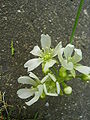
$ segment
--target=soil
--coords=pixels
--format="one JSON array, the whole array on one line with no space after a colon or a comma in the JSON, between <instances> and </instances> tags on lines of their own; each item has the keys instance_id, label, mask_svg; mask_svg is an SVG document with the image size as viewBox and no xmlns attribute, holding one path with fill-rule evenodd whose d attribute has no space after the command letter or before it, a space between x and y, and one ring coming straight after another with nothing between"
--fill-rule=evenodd
<instances>
[{"instance_id":1,"label":"soil","mask_svg":"<svg viewBox=\"0 0 90 120\"><path fill-rule=\"evenodd\" d=\"M37 102L31 106L29 108L26 104L25 106L25 101L20 99L17 95L16 93L18 89L22 87L17 81L18 77L22 75L27 75L27 71L25 70L23 66L26 61L33 57L30 53L34 46L38 44L40 47L40 37L42 33L51 35L52 41L52 47L55 47L58 42L61 40L64 46L68 43L69 43L70 37L75 19L76 14L79 4L80 0L25 0L0 0L0 50L1 48L0 57L0 72L1 70L0 76L1 80L0 81L0 90L2 93L5 92L5 99L10 106L8 108L9 113L10 117L5 119L8 120L34 120L34 115L38 114L37 120L90 120L90 83L83 82L79 79L73 79L72 81L68 82L68 85L72 85L73 91L72 95L68 96L64 95L65 96L53 97L47 97L43 100L41 99ZM83 57L82 64L89 66L90 66L90 0L85 0L83 8L80 17L76 32L74 37L74 41L73 44L77 47L75 48L80 48L83 52ZM13 57L11 54L11 41L13 41L14 49L15 47L15 53ZM40 68L35 72L41 77L42 75Z\"/></svg>"}]
</instances>

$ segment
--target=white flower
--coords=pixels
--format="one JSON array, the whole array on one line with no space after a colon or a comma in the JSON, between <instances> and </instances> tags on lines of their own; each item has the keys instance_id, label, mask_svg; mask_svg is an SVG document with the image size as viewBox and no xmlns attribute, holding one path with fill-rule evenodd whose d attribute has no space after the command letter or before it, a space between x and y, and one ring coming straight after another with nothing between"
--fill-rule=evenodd
<instances>
[{"instance_id":1,"label":"white flower","mask_svg":"<svg viewBox=\"0 0 90 120\"><path fill-rule=\"evenodd\" d=\"M39 50L41 49L37 46L36 45L30 53L34 55L39 57L40 58L36 58L28 60L24 65L25 68L28 68L28 71L31 71L38 67L41 63L44 65L44 69L43 67L44 72L45 72L57 62L55 59L52 58L55 57L57 54L60 48L62 47L61 42L54 48L56 49L52 49L50 48L51 44L51 38L47 33L46 35L42 34L41 37L41 42L42 50Z\"/></svg>"},{"instance_id":2,"label":"white flower","mask_svg":"<svg viewBox=\"0 0 90 120\"><path fill-rule=\"evenodd\" d=\"M65 94L71 94L72 92L72 88L69 86L65 87L64 90Z\"/></svg>"},{"instance_id":3,"label":"white flower","mask_svg":"<svg viewBox=\"0 0 90 120\"><path fill-rule=\"evenodd\" d=\"M51 96L58 96L59 93L60 95L60 84L59 84L57 80L56 82L56 79L53 74L48 73L48 75L45 75L47 76L43 78L45 79L42 79L41 83L43 83L44 87L44 91L46 95Z\"/></svg>"},{"instance_id":4,"label":"white flower","mask_svg":"<svg viewBox=\"0 0 90 120\"><path fill-rule=\"evenodd\" d=\"M30 106L38 100L43 93L43 91L46 95L53 96L58 96L59 93L60 95L60 86L58 82L57 83L55 76L49 73L48 72L48 76L47 74L41 81L39 79L34 73L30 72L29 76L23 76L18 78L18 82L24 84L28 84L32 85L31 88L23 88L18 90L17 92L18 96L22 99L26 99L32 96L34 96L30 101L26 102L25 103L29 106ZM50 91L51 90L55 91L53 92L48 92L48 90Z\"/></svg>"},{"instance_id":5,"label":"white flower","mask_svg":"<svg viewBox=\"0 0 90 120\"><path fill-rule=\"evenodd\" d=\"M84 66L80 64L78 64L79 60L80 62L82 58L82 53L80 49L76 49L75 50L74 45L69 44L64 48L60 48L62 49L58 52L58 56L60 63L61 61L61 64L65 69L70 70L71 74L75 77L75 70L76 70L82 73L87 75L90 74L90 67ZM74 51L74 56L73 54Z\"/></svg>"},{"instance_id":6,"label":"white flower","mask_svg":"<svg viewBox=\"0 0 90 120\"><path fill-rule=\"evenodd\" d=\"M18 90L17 92L18 96L22 99L26 99L32 96L34 96L30 101L26 102L25 103L29 106L30 106L37 101L42 94L43 92L44 86L43 85L37 76L31 72L30 72L29 76L23 76L18 78L18 82L24 84L28 84L32 85L31 88L23 88Z\"/></svg>"}]
</instances>

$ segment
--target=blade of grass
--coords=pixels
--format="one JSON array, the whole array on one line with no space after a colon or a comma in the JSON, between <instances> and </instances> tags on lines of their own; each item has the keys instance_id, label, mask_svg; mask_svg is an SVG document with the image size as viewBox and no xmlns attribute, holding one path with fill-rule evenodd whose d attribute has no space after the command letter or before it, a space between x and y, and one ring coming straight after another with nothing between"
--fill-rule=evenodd
<instances>
[{"instance_id":1,"label":"blade of grass","mask_svg":"<svg viewBox=\"0 0 90 120\"><path fill-rule=\"evenodd\" d=\"M38 116L38 112L37 111L34 117L34 120L37 120Z\"/></svg>"},{"instance_id":2,"label":"blade of grass","mask_svg":"<svg viewBox=\"0 0 90 120\"><path fill-rule=\"evenodd\" d=\"M82 5L83 7L84 0L80 0L80 4L78 9L75 21L72 32L70 39L70 43L72 44L73 39L76 29L78 22L81 10L82 10Z\"/></svg>"},{"instance_id":3,"label":"blade of grass","mask_svg":"<svg viewBox=\"0 0 90 120\"><path fill-rule=\"evenodd\" d=\"M13 39L11 42L11 55L14 56L15 51L13 43Z\"/></svg>"}]
</instances>

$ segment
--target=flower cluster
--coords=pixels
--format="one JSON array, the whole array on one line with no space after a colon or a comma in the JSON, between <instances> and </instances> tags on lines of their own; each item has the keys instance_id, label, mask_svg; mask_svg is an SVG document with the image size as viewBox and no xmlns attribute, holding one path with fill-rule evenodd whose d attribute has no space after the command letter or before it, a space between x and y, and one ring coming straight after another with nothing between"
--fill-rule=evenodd
<instances>
[{"instance_id":1,"label":"flower cluster","mask_svg":"<svg viewBox=\"0 0 90 120\"><path fill-rule=\"evenodd\" d=\"M63 93L67 94L71 94L72 92L72 87L68 86L66 83L68 80L72 80L73 78L78 77L82 79L83 80L90 80L90 67L84 66L78 63L81 61L82 57L82 53L80 49L76 49L73 44L69 44L65 47L62 47L62 43L60 41L59 44L53 50L51 47L51 38L47 33L46 35L42 34L41 37L41 43L42 49L39 48L39 46L35 46L31 52L30 53L37 57L36 58L28 60L24 65L24 67L28 69L29 76L23 76L18 78L18 82L24 84L29 84L30 86L30 88L23 88L18 90L17 92L18 96L22 99L26 99L32 96L34 96L30 101L26 102L25 103L29 106L36 102L40 97L43 98L47 95L50 96L54 96L63 95ZM42 65L42 70L45 75L41 81L35 74L30 71L32 71L40 65L41 63ZM81 73L80 75L76 75L76 70L80 72ZM55 68L55 64L60 67L56 68ZM55 58L59 57L58 58L58 59Z\"/></svg>"}]
</instances>

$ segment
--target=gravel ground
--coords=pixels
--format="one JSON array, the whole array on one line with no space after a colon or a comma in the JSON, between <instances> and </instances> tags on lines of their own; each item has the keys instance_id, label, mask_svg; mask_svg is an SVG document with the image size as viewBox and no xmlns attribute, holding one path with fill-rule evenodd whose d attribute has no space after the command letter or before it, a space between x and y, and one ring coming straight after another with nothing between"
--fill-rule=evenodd
<instances>
[{"instance_id":1,"label":"gravel ground","mask_svg":"<svg viewBox=\"0 0 90 120\"><path fill-rule=\"evenodd\" d=\"M61 96L54 98L56 97L47 97L47 98L43 100L39 100L38 102L33 105L29 107L25 105L24 101L19 98L18 97L16 93L17 91L21 86L21 85L17 83L17 80L20 75L27 75L27 71L23 68L23 64L29 59L33 57L29 53L35 45L39 44L40 47L40 36L42 33L46 34L46 33L50 35L52 39L52 46L56 46L56 44L60 41L62 41L63 45L65 45L70 42L69 41L72 29L75 19L76 14L80 0L24 0L0 0L0 50L1 48L0 57L1 61L0 62L0 72L1 70L0 79L1 77L0 84L0 90L5 93L5 98L8 104L13 106L14 107L9 107L10 115L10 120L32 120L36 113L38 113L38 120L90 120L90 83L85 83L78 79L75 79L68 83L70 86L71 84L73 88L73 92L71 96ZM83 58L82 63L86 65L90 66L90 0L85 0L83 8L80 17L76 32L74 37L74 41L73 43L76 47L81 49L83 52ZM13 57L11 54L11 44L10 46L12 39L14 43L15 53ZM40 68L38 68L38 72L42 77Z\"/></svg>"}]
</instances>

